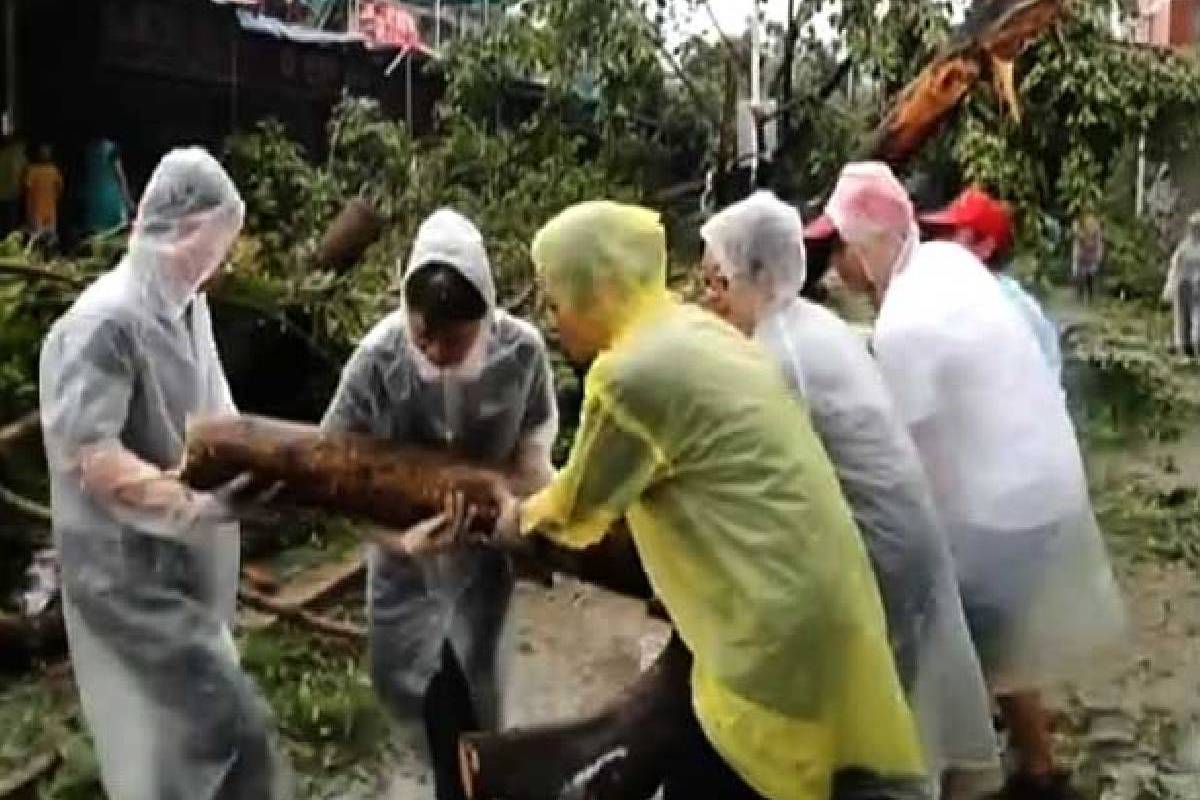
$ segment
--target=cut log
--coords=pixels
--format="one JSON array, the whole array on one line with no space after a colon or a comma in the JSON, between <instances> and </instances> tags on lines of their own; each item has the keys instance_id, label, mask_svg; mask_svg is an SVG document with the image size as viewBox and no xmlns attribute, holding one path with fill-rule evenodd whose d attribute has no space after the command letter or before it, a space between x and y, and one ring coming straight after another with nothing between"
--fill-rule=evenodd
<instances>
[{"instance_id":1,"label":"cut log","mask_svg":"<svg viewBox=\"0 0 1200 800\"><path fill-rule=\"evenodd\" d=\"M472 733L461 737L459 750L461 775L466 796L474 800L640 800L651 797L663 781L671 749L685 734L690 723L690 680L691 656L676 635L672 637L654 664L600 714L577 721L495 733Z\"/></svg>"},{"instance_id":2,"label":"cut log","mask_svg":"<svg viewBox=\"0 0 1200 800\"><path fill-rule=\"evenodd\" d=\"M339 272L347 271L356 265L370 245L378 239L383 230L383 221L368 202L360 198L354 198L347 202L330 226L321 241L316 256L317 261L322 267Z\"/></svg>"},{"instance_id":3,"label":"cut log","mask_svg":"<svg viewBox=\"0 0 1200 800\"><path fill-rule=\"evenodd\" d=\"M225 416L200 419L189 424L182 480L197 489L213 489L244 473L251 473L260 487L284 483L279 501L365 519L386 527L403 528L442 511L447 496L454 491L462 492L468 506L476 507L475 528L482 533L491 532L497 515L496 492L503 478L499 473L471 466L442 452L409 447L398 447L366 436L324 433L318 427L250 416Z\"/></svg>"},{"instance_id":4,"label":"cut log","mask_svg":"<svg viewBox=\"0 0 1200 800\"><path fill-rule=\"evenodd\" d=\"M389 527L404 527L441 511L448 492L463 491L467 503L477 506L476 526L480 533L490 533L496 516L495 493L502 477L496 472L478 468L440 452L407 447L397 447L365 436L325 433L312 426L248 416L202 418L189 425L182 480L198 489L211 489L243 473L251 473L259 485L285 484L278 501L360 518ZM620 524L601 542L580 552L558 547L544 540L537 541L530 554L550 568L638 599L649 599L652 592L627 529Z\"/></svg>"}]
</instances>

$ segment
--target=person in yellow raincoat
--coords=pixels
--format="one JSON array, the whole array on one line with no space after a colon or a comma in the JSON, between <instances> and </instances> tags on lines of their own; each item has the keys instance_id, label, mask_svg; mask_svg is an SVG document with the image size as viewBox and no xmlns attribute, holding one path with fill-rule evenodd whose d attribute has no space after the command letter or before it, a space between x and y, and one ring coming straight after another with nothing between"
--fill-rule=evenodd
<instances>
[{"instance_id":1,"label":"person in yellow raincoat","mask_svg":"<svg viewBox=\"0 0 1200 800\"><path fill-rule=\"evenodd\" d=\"M569 357L582 364L594 358L586 380L583 416L568 462L550 485L521 505L507 497L497 535L509 542L534 530L565 546L582 548L601 539L614 521L625 517L650 580L695 660L691 679L697 736L672 760L665 786L667 798L772 798L776 800L925 797L919 741L888 650L879 595L866 554L834 474L802 406L793 399L774 365L740 332L702 309L674 301L665 287L666 238L656 212L600 200L571 207L546 225L533 242L533 258Z\"/></svg>"}]
</instances>

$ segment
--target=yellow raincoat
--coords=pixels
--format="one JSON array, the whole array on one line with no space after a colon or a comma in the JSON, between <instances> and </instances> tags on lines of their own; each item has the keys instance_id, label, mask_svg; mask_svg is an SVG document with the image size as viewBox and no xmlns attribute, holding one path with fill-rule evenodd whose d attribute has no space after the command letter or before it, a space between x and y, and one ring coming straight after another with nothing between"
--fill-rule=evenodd
<instances>
[{"instance_id":1,"label":"yellow raincoat","mask_svg":"<svg viewBox=\"0 0 1200 800\"><path fill-rule=\"evenodd\" d=\"M886 778L918 778L923 772L917 735L888 651L880 601L868 560L832 470L803 409L788 392L778 372L746 337L705 311L673 302L658 277L626 304L619 335L592 365L586 382L583 417L568 463L550 486L527 501L521 523L567 546L584 547L600 539L614 520L625 516L651 581L693 655L693 704L703 730L722 757L759 793L776 800L825 800L838 769L860 767ZM656 238L610 235L592 219L585 225L547 226L534 246L534 259L548 284L559 264L579 259L581 238L600 242L610 258L623 242L643 247Z\"/></svg>"}]
</instances>

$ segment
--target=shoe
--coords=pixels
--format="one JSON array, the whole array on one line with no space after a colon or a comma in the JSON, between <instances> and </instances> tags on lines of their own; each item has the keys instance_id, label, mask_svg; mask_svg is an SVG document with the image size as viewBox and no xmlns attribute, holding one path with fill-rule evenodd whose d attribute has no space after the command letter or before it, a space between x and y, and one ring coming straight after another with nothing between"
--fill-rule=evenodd
<instances>
[{"instance_id":1,"label":"shoe","mask_svg":"<svg viewBox=\"0 0 1200 800\"><path fill-rule=\"evenodd\" d=\"M1061 770L1045 776L1035 776L1019 773L1010 776L998 796L999 800L1083 800L1082 794L1071 785L1071 775Z\"/></svg>"}]
</instances>

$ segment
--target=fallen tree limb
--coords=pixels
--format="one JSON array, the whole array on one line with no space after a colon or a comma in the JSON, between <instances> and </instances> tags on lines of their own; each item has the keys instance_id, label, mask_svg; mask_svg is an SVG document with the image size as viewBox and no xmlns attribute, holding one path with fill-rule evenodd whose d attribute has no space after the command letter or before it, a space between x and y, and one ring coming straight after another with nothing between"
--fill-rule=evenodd
<instances>
[{"instance_id":1,"label":"fallen tree limb","mask_svg":"<svg viewBox=\"0 0 1200 800\"><path fill-rule=\"evenodd\" d=\"M604 710L590 718L529 729L517 729L496 733L472 733L461 737L459 750L461 778L468 798L472 800L559 800L564 797L591 800L640 800L651 797L661 784L670 761L670 749L679 741L689 723L691 656L677 636L673 636L654 664Z\"/></svg>"},{"instance_id":2,"label":"fallen tree limb","mask_svg":"<svg viewBox=\"0 0 1200 800\"><path fill-rule=\"evenodd\" d=\"M868 140L859 156L882 160L897 166L907 161L935 132L982 76L991 78L1000 101L1015 119L1020 118L1013 78L1013 62L1023 49L1051 28L1062 12L1063 0L993 0L989 2L976 2L948 45L899 94L877 129Z\"/></svg>"},{"instance_id":3,"label":"fallen tree limb","mask_svg":"<svg viewBox=\"0 0 1200 800\"><path fill-rule=\"evenodd\" d=\"M0 502L9 507L36 521L47 523L52 522L52 514L49 508L25 497L5 487L0 484Z\"/></svg>"},{"instance_id":4,"label":"fallen tree limb","mask_svg":"<svg viewBox=\"0 0 1200 800\"><path fill-rule=\"evenodd\" d=\"M60 756L57 750L47 750L39 753L30 758L28 762L13 772L0 778L0 799L15 797L55 769L59 762Z\"/></svg>"},{"instance_id":5,"label":"fallen tree limb","mask_svg":"<svg viewBox=\"0 0 1200 800\"><path fill-rule=\"evenodd\" d=\"M239 597L248 604L254 607L297 622L325 635L357 643L366 639L366 630L361 626L329 618L315 613L301 607L296 607L282 602L247 585L243 584L239 590Z\"/></svg>"},{"instance_id":6,"label":"fallen tree limb","mask_svg":"<svg viewBox=\"0 0 1200 800\"><path fill-rule=\"evenodd\" d=\"M6 274L26 280L41 280L65 284L74 287L81 287L84 283L83 279L73 275L56 272L52 270L32 264L22 259L0 258L0 274Z\"/></svg>"},{"instance_id":7,"label":"fallen tree limb","mask_svg":"<svg viewBox=\"0 0 1200 800\"><path fill-rule=\"evenodd\" d=\"M323 563L304 571L272 593L273 599L286 606L298 609L308 606L335 592L365 572L365 558L361 550L356 550L338 561Z\"/></svg>"},{"instance_id":8,"label":"fallen tree limb","mask_svg":"<svg viewBox=\"0 0 1200 800\"><path fill-rule=\"evenodd\" d=\"M13 451L31 441L36 437L40 437L41 427L40 414L36 410L27 413L17 420L0 428L0 460Z\"/></svg>"}]
</instances>

